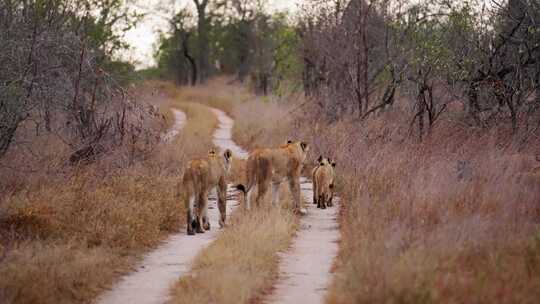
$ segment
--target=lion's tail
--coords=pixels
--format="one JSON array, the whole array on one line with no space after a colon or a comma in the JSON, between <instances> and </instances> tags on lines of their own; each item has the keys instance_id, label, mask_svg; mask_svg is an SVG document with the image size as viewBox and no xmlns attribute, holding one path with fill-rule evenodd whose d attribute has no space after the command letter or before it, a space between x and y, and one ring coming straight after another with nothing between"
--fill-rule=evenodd
<instances>
[{"instance_id":1,"label":"lion's tail","mask_svg":"<svg viewBox=\"0 0 540 304\"><path fill-rule=\"evenodd\" d=\"M239 184L234 187L239 191L243 192L244 196L245 195L247 194L247 190L245 185L241 184Z\"/></svg>"},{"instance_id":2,"label":"lion's tail","mask_svg":"<svg viewBox=\"0 0 540 304\"><path fill-rule=\"evenodd\" d=\"M248 159L246 170L247 176L247 182L244 186L244 184L239 184L235 187L237 190L242 192L244 196L244 202L247 202L247 198L248 194L253 187L256 183L257 175L257 162L255 161L251 161Z\"/></svg>"},{"instance_id":3,"label":"lion's tail","mask_svg":"<svg viewBox=\"0 0 540 304\"><path fill-rule=\"evenodd\" d=\"M243 204L247 204L248 194L249 188L242 184L239 184L234 187L239 191L242 192L242 197L241 202L243 202Z\"/></svg>"}]
</instances>

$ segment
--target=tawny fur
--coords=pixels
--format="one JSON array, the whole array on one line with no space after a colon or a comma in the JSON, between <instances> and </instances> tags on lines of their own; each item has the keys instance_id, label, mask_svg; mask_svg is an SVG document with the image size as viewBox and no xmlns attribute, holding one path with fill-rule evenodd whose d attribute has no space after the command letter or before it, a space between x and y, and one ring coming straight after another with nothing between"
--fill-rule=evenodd
<instances>
[{"instance_id":1,"label":"tawny fur","mask_svg":"<svg viewBox=\"0 0 540 304\"><path fill-rule=\"evenodd\" d=\"M332 203L334 192L334 184L335 174L334 170L335 164L328 158L324 158L321 156L318 161L318 165L314 168L312 172L313 190L313 202L319 208L325 209L328 205L330 207L334 204Z\"/></svg>"},{"instance_id":2,"label":"tawny fur","mask_svg":"<svg viewBox=\"0 0 540 304\"><path fill-rule=\"evenodd\" d=\"M307 144L302 142L290 142L277 148L273 148L257 149L251 152L247 161L246 170L247 182L246 186L242 185L238 185L238 189L242 190L246 195L245 200L247 209L251 209L251 196L254 186L257 186L257 196L255 200L257 206L260 206L262 200L266 194L270 186L272 186L272 202L275 206L279 198L278 195L279 187L282 182L287 182L293 198L295 211L303 212L300 189L300 175L309 149Z\"/></svg>"},{"instance_id":3,"label":"tawny fur","mask_svg":"<svg viewBox=\"0 0 540 304\"><path fill-rule=\"evenodd\" d=\"M187 212L187 232L190 236L196 233L204 233L204 230L210 230L210 225L207 214L208 206L207 202L209 193L213 188L217 188L218 200L218 206L220 213L220 218L219 223L221 228L224 226L226 218L227 177L231 162L232 152L227 149L221 156L213 150L209 152L206 158L194 160L189 162L182 179L184 195L184 200Z\"/></svg>"}]
</instances>

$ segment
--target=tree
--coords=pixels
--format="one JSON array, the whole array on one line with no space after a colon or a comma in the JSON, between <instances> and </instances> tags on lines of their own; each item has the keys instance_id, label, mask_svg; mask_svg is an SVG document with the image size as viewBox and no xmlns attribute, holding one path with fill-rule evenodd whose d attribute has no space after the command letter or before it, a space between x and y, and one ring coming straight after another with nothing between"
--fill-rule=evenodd
<instances>
[{"instance_id":1,"label":"tree","mask_svg":"<svg viewBox=\"0 0 540 304\"><path fill-rule=\"evenodd\" d=\"M387 26L378 6L386 4L375 1L353 0L351 1L335 1L334 3L317 6L312 10L307 9L300 26L300 35L302 39L302 47L304 66L304 86L308 95L315 96L331 120L345 113L355 113L360 119L372 106L372 96L381 85L381 75L386 69L387 64L385 46L387 31ZM332 96L333 102L323 96Z\"/></svg>"},{"instance_id":2,"label":"tree","mask_svg":"<svg viewBox=\"0 0 540 304\"><path fill-rule=\"evenodd\" d=\"M181 11L173 18L172 25L174 32L173 36L177 41L176 43L178 44L177 49L178 50L177 57L180 58L184 57L189 64L189 68L191 71L191 75L190 82L194 87L197 83L198 77L198 71L196 61L190 47L190 38L192 34L191 30L186 25L187 20L191 18L191 14L185 9ZM177 72L182 75L181 67L178 67ZM179 76L179 82L181 77Z\"/></svg>"},{"instance_id":3,"label":"tree","mask_svg":"<svg viewBox=\"0 0 540 304\"><path fill-rule=\"evenodd\" d=\"M287 72L292 79L293 69L300 70L299 65L296 60L296 33L293 27L288 24L286 15L282 14L272 15L267 13L264 8L264 1L242 0L231 0L227 1L198 1L197 6L198 10L196 22L191 23L191 14L185 9L175 15L171 22L171 37L162 37L157 55L159 66L168 74L178 79L180 84L185 84L186 75L190 72L192 80L196 73L198 82L208 77L211 72L220 72L236 74L240 82L245 82L248 77L258 93L267 94L285 77ZM208 67L207 72L202 71L201 62L217 62L215 67ZM206 20L201 33L201 19ZM201 42L207 46L202 47Z\"/></svg>"},{"instance_id":4,"label":"tree","mask_svg":"<svg viewBox=\"0 0 540 304\"><path fill-rule=\"evenodd\" d=\"M209 75L210 69L209 58L209 31L210 21L206 11L210 0L193 0L196 6L197 16L198 45L198 51L199 75L199 82L204 83L207 79Z\"/></svg>"},{"instance_id":5,"label":"tree","mask_svg":"<svg viewBox=\"0 0 540 304\"><path fill-rule=\"evenodd\" d=\"M411 103L411 124L417 124L420 137L432 128L447 108L447 102L459 100L464 104L466 123L485 128L510 123L515 134L521 122L525 124L537 115L539 105L538 90L540 50L539 1L516 0L500 3L493 0L490 6L481 1L472 0L462 1L431 0L420 2L404 0L386 1L373 1L359 0L324 2L314 1L307 5L299 26L304 67L303 78L305 92L322 110L331 121L351 112L363 119L369 119L373 114L394 104L396 94L407 95L406 101Z\"/></svg>"},{"instance_id":6,"label":"tree","mask_svg":"<svg viewBox=\"0 0 540 304\"><path fill-rule=\"evenodd\" d=\"M120 146L128 134L144 137L140 126L149 114L142 106L136 105L127 99L117 80L113 78L107 69L107 63L114 62L101 48L93 45L93 30L87 29L89 22L89 15L76 9L71 1L0 1L0 39L3 44L3 50L0 54L1 67L0 72L0 159L13 147L23 145L24 141L16 140L19 133L29 136L53 135L60 138L74 150L90 146L95 151L102 150L93 147L109 147ZM110 20L102 26L114 26L114 20ZM35 129L31 133L27 130L31 125ZM116 38L112 37L106 41L113 43ZM93 29L100 27L94 24Z\"/></svg>"}]
</instances>

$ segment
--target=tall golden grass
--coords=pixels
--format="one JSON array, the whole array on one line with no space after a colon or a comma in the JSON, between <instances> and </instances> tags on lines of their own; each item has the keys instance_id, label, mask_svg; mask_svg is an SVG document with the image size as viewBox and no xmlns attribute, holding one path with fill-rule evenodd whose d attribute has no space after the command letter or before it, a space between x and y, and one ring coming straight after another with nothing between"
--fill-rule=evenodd
<instances>
[{"instance_id":1,"label":"tall golden grass","mask_svg":"<svg viewBox=\"0 0 540 304\"><path fill-rule=\"evenodd\" d=\"M251 303L261 296L269 289L277 276L278 266L278 252L287 249L297 225L297 218L287 209L269 208L268 206L250 212L240 211L233 216L233 221L227 229L223 230L216 241L198 255L189 274L181 278L177 284L173 287L171 303L228 303L232 304Z\"/></svg>"},{"instance_id":2,"label":"tall golden grass","mask_svg":"<svg viewBox=\"0 0 540 304\"><path fill-rule=\"evenodd\" d=\"M375 121L365 131L350 125L341 127L351 130L360 139L355 142L346 136L339 142L341 131L339 127L329 129L324 137L329 139L329 144L336 147L338 160L349 165L342 167L342 186L345 205L343 216L343 239L339 266L335 281L329 295L329 303L416 302L464 302L483 303L504 302L533 303L539 297L540 271L539 223L540 175L532 177L534 166L539 166L530 154L518 152L516 148L498 149L498 140L505 141L504 134L498 135L466 132L448 125L434 131L430 138L419 144L399 141L399 135L381 125L382 121ZM527 184L520 181L522 175L537 181ZM385 129L390 131L384 136Z\"/></svg>"},{"instance_id":3,"label":"tall golden grass","mask_svg":"<svg viewBox=\"0 0 540 304\"><path fill-rule=\"evenodd\" d=\"M338 122L328 123L321 120L317 109L291 100L288 104L250 104L236 109L239 118L234 139L248 146L266 146L278 143L284 136L309 141L311 148L308 162L323 154L337 160L338 190L343 202L340 218L342 239L333 282L326 298L328 303L427 303L435 302L454 303L534 303L540 296L540 163L535 158L539 143L532 137L525 143L521 134L512 135L507 125L490 130L475 130L455 123L461 118L450 112L421 143L409 130L409 123L401 108L381 113L375 118L362 123L351 117L342 117Z\"/></svg>"},{"instance_id":4,"label":"tall golden grass","mask_svg":"<svg viewBox=\"0 0 540 304\"><path fill-rule=\"evenodd\" d=\"M198 255L189 274L181 278L172 290L172 303L190 303L196 301L204 303L253 303L270 288L277 275L278 267L278 253L289 247L299 220L290 211L290 198L286 196L286 189L282 189L282 209L264 208L247 212L241 208L235 213L228 227L222 231L215 241ZM259 102L259 98L250 93L244 88L236 84L231 84L230 78L223 77L212 80L206 87L197 87L186 90L181 94L193 103L200 103L223 110L235 118L233 139L248 149L253 147L248 138L253 132L264 131L265 126L255 123L256 118L264 114L270 107ZM229 181L233 184L245 183L245 161L234 159ZM273 141L280 144L286 141L286 137L278 139L281 135L273 133ZM275 106L274 110L281 110Z\"/></svg>"},{"instance_id":5,"label":"tall golden grass","mask_svg":"<svg viewBox=\"0 0 540 304\"><path fill-rule=\"evenodd\" d=\"M346 117L331 124L322 122L315 109L298 106L299 102L265 101L248 94L244 89L228 85L225 77L210 83L212 90L202 87L178 91L171 86L160 83L169 96L187 101L178 104L191 118L183 135L173 144L156 150L152 157L129 168L103 170L106 164L68 175L70 179L56 178L49 181L16 186L0 204L0 297L10 302L47 302L55 303L86 302L127 269L141 252L154 245L166 234L179 228L183 214L173 195L185 160L205 154L212 144L209 135L217 123L203 105L215 106L235 117L234 139L245 147L275 146L289 139L303 139L311 144L308 163L322 154L337 160L338 190L342 200L340 216L342 239L333 282L328 293L327 303L422 303L441 302L480 303L535 303L540 296L540 165L535 159L538 143L532 138L524 145L503 126L490 130L475 130L455 124L457 117L443 117L432 133L421 142L408 135L408 123L400 109L385 112L365 123ZM277 270L276 253L286 247L295 231L297 219L283 211L264 208L244 217L240 211L213 245L204 250L195 263L192 273L174 286L174 302L200 301L205 302L242 303L254 301L270 286ZM238 162L237 177L241 179L243 162Z\"/></svg>"},{"instance_id":6,"label":"tall golden grass","mask_svg":"<svg viewBox=\"0 0 540 304\"><path fill-rule=\"evenodd\" d=\"M263 102L255 100L238 106L233 109L233 115L237 118L233 130L233 136L235 140L242 145L250 148L265 147L274 147L286 143L288 139L298 139L290 137L293 135L292 125L294 118L289 112L289 106L285 105L281 105L275 102Z\"/></svg>"},{"instance_id":7,"label":"tall golden grass","mask_svg":"<svg viewBox=\"0 0 540 304\"><path fill-rule=\"evenodd\" d=\"M342 240L334 281L328 294L327 303L428 303L432 302L469 303L532 303L539 298L540 270L540 176L534 148L539 143L529 142L531 149L524 149L515 144L504 127L491 131L463 129L447 119L442 121L421 143L403 131L408 124L403 115L397 111L382 113L376 119L360 125L357 121L344 119L331 125L309 123L317 120L307 115L301 117L307 140L313 143L314 154L328 154L337 160L338 186L343 203L341 212Z\"/></svg>"},{"instance_id":8,"label":"tall golden grass","mask_svg":"<svg viewBox=\"0 0 540 304\"><path fill-rule=\"evenodd\" d=\"M235 108L239 105L252 100L256 98L249 90L235 82L233 77L226 76L212 78L203 85L187 86L179 90L170 82L156 81L151 81L150 83L161 90L174 97L173 100L181 100L184 102L199 103L211 107L217 108L231 114L234 108Z\"/></svg>"},{"instance_id":9,"label":"tall golden grass","mask_svg":"<svg viewBox=\"0 0 540 304\"><path fill-rule=\"evenodd\" d=\"M174 193L176 182L174 177L146 174L138 170L122 172L99 182L91 173L81 174L62 184L45 184L39 189L30 189L8 198L2 204L4 216L1 225L1 237L7 242L0 272L0 288L6 301L15 303L67 303L80 301L84 302L96 295L100 288L110 284L120 271L125 271L138 253L145 249L156 245L165 234L178 230L183 216L180 203L175 200Z\"/></svg>"},{"instance_id":10,"label":"tall golden grass","mask_svg":"<svg viewBox=\"0 0 540 304\"><path fill-rule=\"evenodd\" d=\"M128 271L144 252L154 247L168 234L179 230L184 220L183 204L178 200L179 182L183 167L188 160L206 154L212 146L211 135L217 123L215 118L205 106L179 100L176 92L164 92L160 87L152 86L160 94L158 103L162 105L173 104L187 112L188 121L180 135L170 144L161 144L142 160L134 163L115 161L116 153L105 157L93 164L76 168L61 168L63 173L49 176L45 173L32 177L22 175L27 180L16 179L10 191L2 193L0 204L0 299L7 303L65 303L88 302L104 288L109 286L124 272ZM43 145L43 149L54 149L54 146ZM53 166L59 162L45 165Z\"/></svg>"}]
</instances>

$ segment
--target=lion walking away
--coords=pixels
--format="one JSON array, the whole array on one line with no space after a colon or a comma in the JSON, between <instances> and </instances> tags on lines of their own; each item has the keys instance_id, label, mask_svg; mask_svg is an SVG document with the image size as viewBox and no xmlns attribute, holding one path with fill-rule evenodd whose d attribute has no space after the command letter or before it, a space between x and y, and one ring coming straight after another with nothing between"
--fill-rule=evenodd
<instances>
[{"instance_id":1,"label":"lion walking away","mask_svg":"<svg viewBox=\"0 0 540 304\"><path fill-rule=\"evenodd\" d=\"M245 197L246 207L249 211L251 205L254 186L257 186L257 195L255 199L256 206L260 206L262 200L271 186L272 194L272 203L275 207L279 199L279 188L282 182L287 182L293 198L295 212L303 214L308 213L302 204L300 185L300 175L309 150L308 144L301 141L288 141L288 143L277 148L271 148L257 149L251 152L248 158L246 167L247 185L238 185L237 189L243 192Z\"/></svg>"},{"instance_id":2,"label":"lion walking away","mask_svg":"<svg viewBox=\"0 0 540 304\"><path fill-rule=\"evenodd\" d=\"M220 227L224 227L226 218L227 175L230 169L232 154L231 150L227 149L222 155L217 154L214 150L210 151L206 158L193 160L189 162L182 179L184 195L184 200L187 212L187 235L193 235L196 233L204 233L205 230L210 230L210 223L208 217L208 195L213 188L217 188L218 200L218 206L220 214L219 223Z\"/></svg>"}]
</instances>

